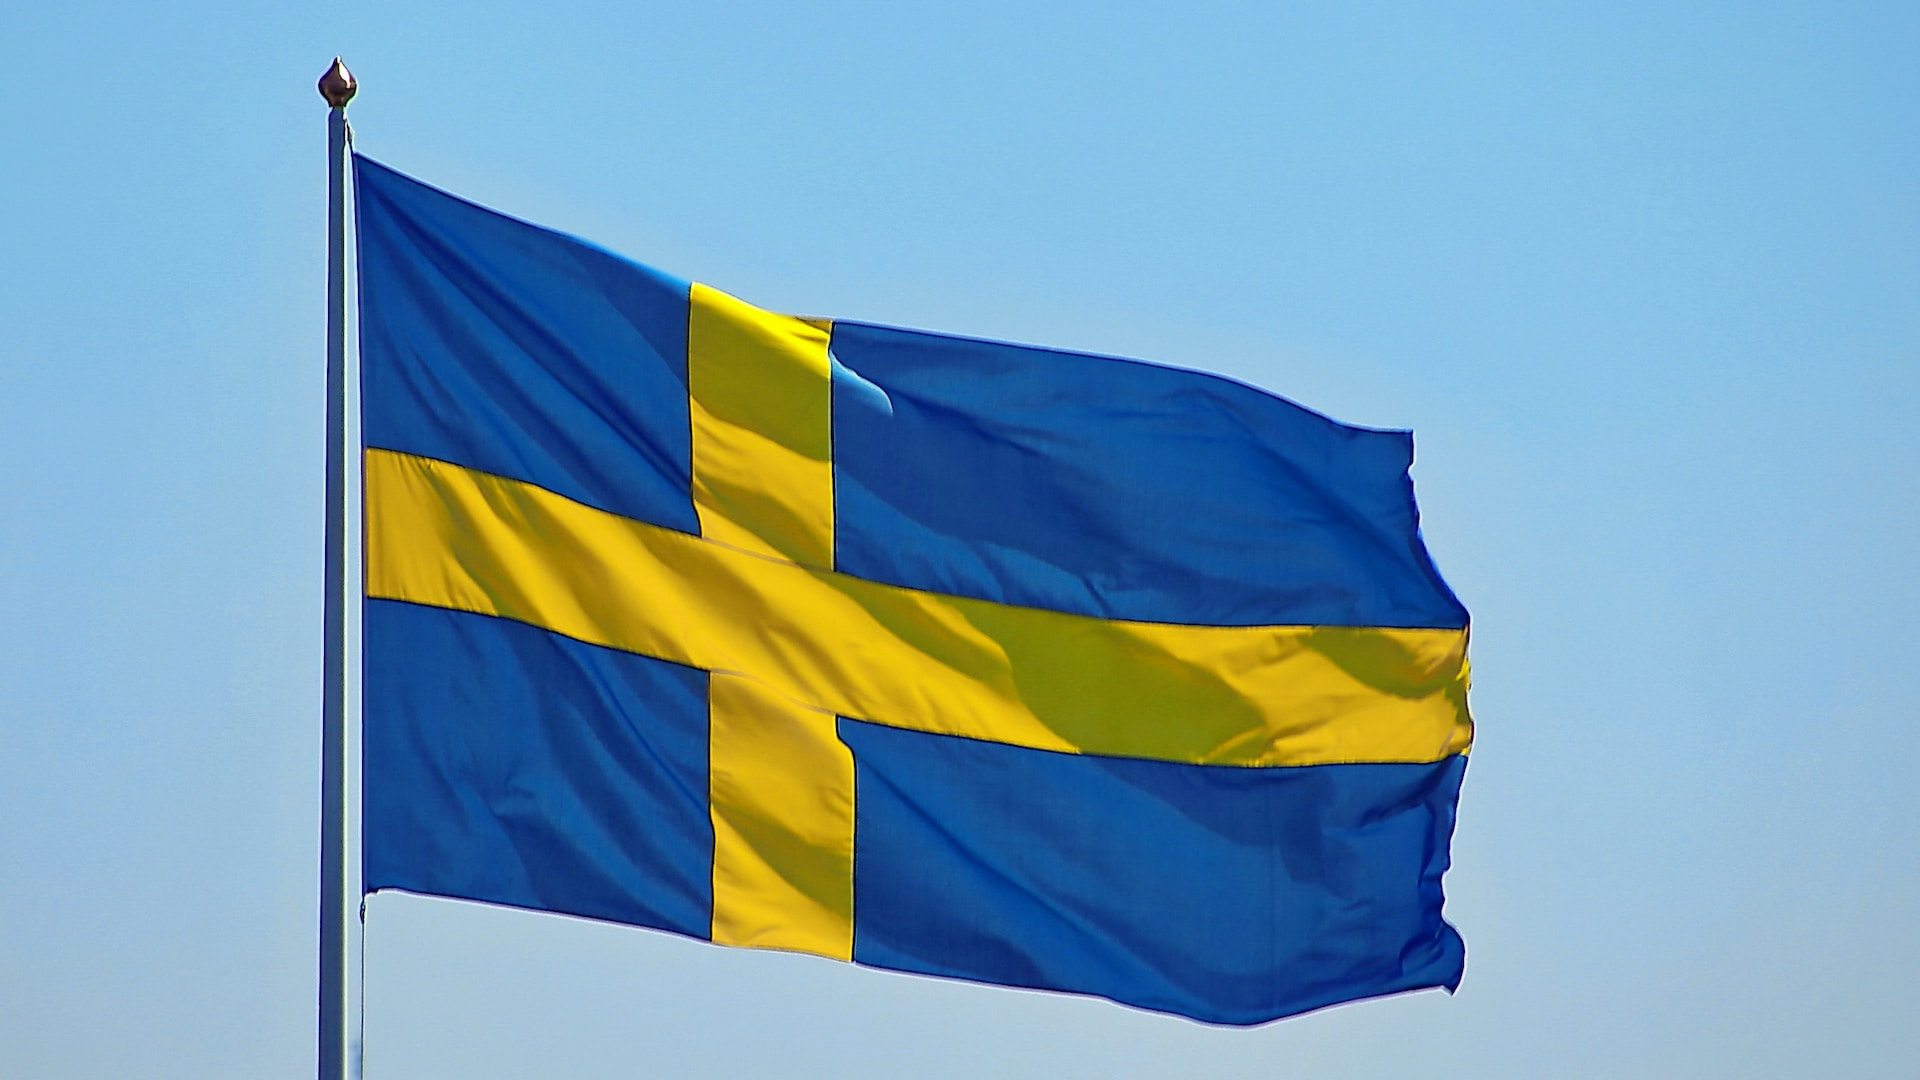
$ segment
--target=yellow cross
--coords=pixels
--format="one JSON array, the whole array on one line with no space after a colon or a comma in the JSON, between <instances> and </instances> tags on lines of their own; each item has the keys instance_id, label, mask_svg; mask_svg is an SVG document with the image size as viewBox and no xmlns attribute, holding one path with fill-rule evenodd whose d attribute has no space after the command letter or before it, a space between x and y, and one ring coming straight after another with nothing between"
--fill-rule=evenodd
<instances>
[{"instance_id":1,"label":"yellow cross","mask_svg":"<svg viewBox=\"0 0 1920 1080\"><path fill-rule=\"evenodd\" d=\"M1210 627L1105 620L884 585L834 572L829 324L764 312L702 285L692 286L688 344L694 499L702 534L696 537L588 507L532 485L394 451L366 451L367 595L517 619L581 640L698 667L710 673L709 795L714 836L712 939L718 943L798 950L851 959L855 764L836 734L836 716L1041 749L1240 767L1439 759L1468 749L1466 631L1304 626Z\"/></svg>"}]
</instances>

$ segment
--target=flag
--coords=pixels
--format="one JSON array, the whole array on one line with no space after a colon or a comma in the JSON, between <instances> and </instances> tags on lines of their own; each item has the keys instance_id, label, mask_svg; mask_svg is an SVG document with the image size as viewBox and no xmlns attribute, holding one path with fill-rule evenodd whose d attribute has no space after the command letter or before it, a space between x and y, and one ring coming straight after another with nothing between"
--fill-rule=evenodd
<instances>
[{"instance_id":1,"label":"flag","mask_svg":"<svg viewBox=\"0 0 1920 1080\"><path fill-rule=\"evenodd\" d=\"M728 945L794 950L898 971L1089 995L1215 1023L1250 1024L1362 997L1458 983L1464 946L1442 916L1442 883L1471 728L1466 703L1467 614L1435 570L1417 530L1408 433L1351 428L1241 382L1141 362L768 311L465 201L356 157L365 529L363 850L364 884L646 926Z\"/></svg>"}]
</instances>

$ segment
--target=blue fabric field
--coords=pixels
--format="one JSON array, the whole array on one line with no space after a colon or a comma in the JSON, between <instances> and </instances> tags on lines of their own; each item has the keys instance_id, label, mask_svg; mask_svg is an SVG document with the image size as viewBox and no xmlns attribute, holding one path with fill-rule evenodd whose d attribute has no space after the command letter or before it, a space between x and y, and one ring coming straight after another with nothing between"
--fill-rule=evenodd
<instances>
[{"instance_id":1,"label":"blue fabric field","mask_svg":"<svg viewBox=\"0 0 1920 1080\"><path fill-rule=\"evenodd\" d=\"M452 197L365 158L357 159L369 540L366 628L366 884L624 922L731 944L791 949L903 971L1088 995L1217 1023L1253 1024L1356 998L1460 983L1465 950L1442 916L1442 885L1471 725L1464 710L1466 612L1438 575L1419 536L1408 433L1352 428L1243 383L1135 361L766 312ZM825 593L780 581L735 600L738 576L775 572L757 559L790 567ZM648 578L612 535L687 555ZM1117 677L1131 696L1106 713L1084 705Z\"/></svg>"}]
</instances>

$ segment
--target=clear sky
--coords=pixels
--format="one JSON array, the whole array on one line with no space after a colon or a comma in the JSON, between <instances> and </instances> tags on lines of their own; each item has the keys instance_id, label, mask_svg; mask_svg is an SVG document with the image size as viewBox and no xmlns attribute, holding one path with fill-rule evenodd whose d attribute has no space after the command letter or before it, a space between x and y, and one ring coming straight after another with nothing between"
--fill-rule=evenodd
<instances>
[{"instance_id":1,"label":"clear sky","mask_svg":"<svg viewBox=\"0 0 1920 1080\"><path fill-rule=\"evenodd\" d=\"M368 907L367 1077L892 1076L1909 1077L1920 1074L1920 617L1920 8L1904 3L1353 4L934 4L26 3L0 8L5 151L0 188L0 1072L10 1077L302 1076L313 1056L320 611L325 112L312 84L337 51L363 81L352 112L362 151L446 188L773 308L1145 357L1232 374L1357 424L1414 428L1427 542L1474 617L1476 745L1463 796L1447 910L1469 945L1463 988L1337 1008L1249 1030L1217 1029L1088 1000L940 982L527 913L386 895Z\"/></svg>"}]
</instances>

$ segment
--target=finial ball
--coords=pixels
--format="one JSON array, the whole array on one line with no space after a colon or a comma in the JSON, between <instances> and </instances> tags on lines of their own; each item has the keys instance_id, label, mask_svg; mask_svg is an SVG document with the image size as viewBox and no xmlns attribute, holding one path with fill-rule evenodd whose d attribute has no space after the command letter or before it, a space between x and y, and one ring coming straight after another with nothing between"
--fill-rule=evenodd
<instances>
[{"instance_id":1,"label":"finial ball","mask_svg":"<svg viewBox=\"0 0 1920 1080\"><path fill-rule=\"evenodd\" d=\"M331 65L318 82L318 88L321 95L332 108L340 109L345 108L357 91L357 81L337 55Z\"/></svg>"}]
</instances>

